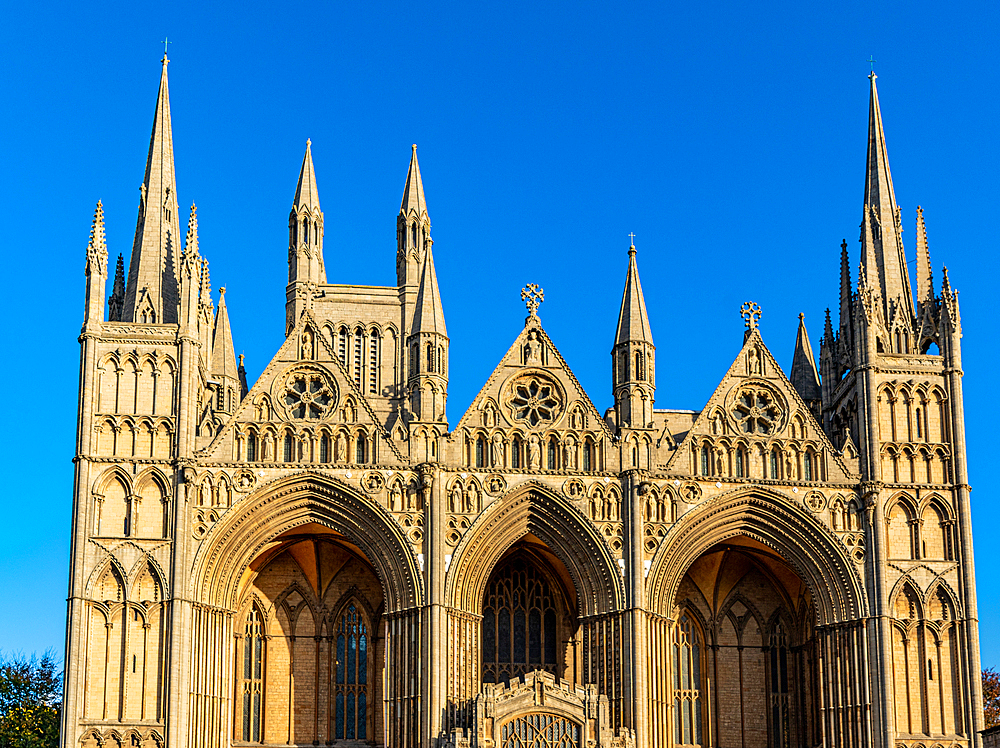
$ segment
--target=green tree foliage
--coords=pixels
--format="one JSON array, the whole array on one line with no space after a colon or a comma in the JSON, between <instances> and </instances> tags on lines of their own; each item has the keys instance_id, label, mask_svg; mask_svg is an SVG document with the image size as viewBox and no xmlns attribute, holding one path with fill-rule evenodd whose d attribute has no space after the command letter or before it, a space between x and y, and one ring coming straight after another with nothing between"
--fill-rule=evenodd
<instances>
[{"instance_id":1,"label":"green tree foliage","mask_svg":"<svg viewBox=\"0 0 1000 748\"><path fill-rule=\"evenodd\" d=\"M40 659L34 656L0 654L0 745L4 748L57 748L59 740L59 726L62 695L62 675L51 652L47 652Z\"/></svg>"},{"instance_id":2,"label":"green tree foliage","mask_svg":"<svg viewBox=\"0 0 1000 748\"><path fill-rule=\"evenodd\" d=\"M987 668L982 671L982 683L985 725L987 728L1000 725L1000 673L994 668Z\"/></svg>"}]
</instances>

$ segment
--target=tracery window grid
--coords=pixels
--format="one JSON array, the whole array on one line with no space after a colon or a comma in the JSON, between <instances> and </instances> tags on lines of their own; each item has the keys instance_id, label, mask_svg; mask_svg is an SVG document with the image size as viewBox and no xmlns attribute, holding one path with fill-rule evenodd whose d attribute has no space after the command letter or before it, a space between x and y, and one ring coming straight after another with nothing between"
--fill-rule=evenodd
<instances>
[{"instance_id":1,"label":"tracery window grid","mask_svg":"<svg viewBox=\"0 0 1000 748\"><path fill-rule=\"evenodd\" d=\"M700 746L702 742L702 724L703 720L702 695L702 654L704 649L701 631L689 613L685 612L674 627L672 652L673 656L673 675L674 697L673 705L674 741L676 746Z\"/></svg>"},{"instance_id":2,"label":"tracery window grid","mask_svg":"<svg viewBox=\"0 0 1000 748\"><path fill-rule=\"evenodd\" d=\"M263 621L259 611L254 606L248 616L243 643L243 675L241 685L242 707L242 738L244 742L261 743L261 727L263 719L263 704L265 648Z\"/></svg>"},{"instance_id":3,"label":"tracery window grid","mask_svg":"<svg viewBox=\"0 0 1000 748\"><path fill-rule=\"evenodd\" d=\"M336 739L357 740L366 740L368 736L369 666L370 662L369 653L370 637L369 626L359 604L352 602L344 610L335 626L336 636L336 652L334 693L335 715L334 735Z\"/></svg>"},{"instance_id":4,"label":"tracery window grid","mask_svg":"<svg viewBox=\"0 0 1000 748\"><path fill-rule=\"evenodd\" d=\"M787 637L781 623L777 621L771 634L769 646L769 670L770 692L769 715L771 738L771 744L777 748L790 748L790 716L788 666L788 644Z\"/></svg>"},{"instance_id":5,"label":"tracery window grid","mask_svg":"<svg viewBox=\"0 0 1000 748\"><path fill-rule=\"evenodd\" d=\"M564 717L555 714L533 713L513 718L501 727L500 748L579 748L581 733L580 726Z\"/></svg>"}]
</instances>

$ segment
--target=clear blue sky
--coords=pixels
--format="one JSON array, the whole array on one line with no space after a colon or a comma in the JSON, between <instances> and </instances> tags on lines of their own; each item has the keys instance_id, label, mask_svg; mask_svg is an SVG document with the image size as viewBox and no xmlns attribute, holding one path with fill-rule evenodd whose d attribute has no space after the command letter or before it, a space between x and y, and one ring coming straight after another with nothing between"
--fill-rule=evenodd
<instances>
[{"instance_id":1,"label":"clear blue sky","mask_svg":"<svg viewBox=\"0 0 1000 748\"><path fill-rule=\"evenodd\" d=\"M944 263L962 294L966 401L984 665L1000 665L998 489L991 481L998 407L994 390L1000 330L997 316L998 96L998 5L993 2L697 3L312 3L306 4L138 3L7 3L0 33L0 203L3 213L2 331L7 364L0 368L0 388L9 396L0 421L0 445L9 465L0 496L0 648L32 651L63 646L84 255L94 203L103 199L111 254L130 252L165 35L170 37L170 79L179 199L198 203L201 241L216 287L225 284L237 347L254 379L282 342L288 215L305 141L311 137L326 225L326 262L331 283L393 284L395 222L411 145L418 142L451 345L450 421L455 423L522 325L521 286L530 281L544 286L543 322L600 409L610 405L609 354L626 268L627 233L633 231L658 354L657 407L701 409L742 343L738 306L749 298L763 304L763 337L786 367L791 359L798 312L804 312L817 354L825 306L836 306L839 244L846 237L856 266L867 128L868 56L875 56L893 175L912 266L915 207L924 206L936 280Z\"/></svg>"}]
</instances>

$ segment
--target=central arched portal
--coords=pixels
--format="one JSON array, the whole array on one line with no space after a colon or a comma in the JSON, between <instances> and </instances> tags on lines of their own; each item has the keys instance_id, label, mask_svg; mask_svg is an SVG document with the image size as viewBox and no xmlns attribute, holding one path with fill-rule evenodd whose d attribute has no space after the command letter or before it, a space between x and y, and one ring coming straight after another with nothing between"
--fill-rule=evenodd
<instances>
[{"instance_id":1,"label":"central arched portal","mask_svg":"<svg viewBox=\"0 0 1000 748\"><path fill-rule=\"evenodd\" d=\"M691 564L678 586L671 642L672 658L670 719L674 746L738 745L747 748L784 748L817 743L819 696L813 685L818 681L814 601L806 584L778 552L747 536L734 536L709 548Z\"/></svg>"}]
</instances>

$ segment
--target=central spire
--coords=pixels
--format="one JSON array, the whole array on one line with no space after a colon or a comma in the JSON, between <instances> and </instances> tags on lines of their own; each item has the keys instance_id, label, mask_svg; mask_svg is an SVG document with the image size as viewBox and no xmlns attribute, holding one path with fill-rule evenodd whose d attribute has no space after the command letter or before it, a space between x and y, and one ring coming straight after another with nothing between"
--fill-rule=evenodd
<instances>
[{"instance_id":1,"label":"central spire","mask_svg":"<svg viewBox=\"0 0 1000 748\"><path fill-rule=\"evenodd\" d=\"M139 211L125 294L123 320L156 323L172 323L177 321L177 277L176 264L180 249L179 215L176 191L167 70L169 60L164 56L144 179L142 186Z\"/></svg>"},{"instance_id":2,"label":"central spire","mask_svg":"<svg viewBox=\"0 0 1000 748\"><path fill-rule=\"evenodd\" d=\"M913 300L902 239L899 211L896 202L889 165L875 74L871 72L868 150L867 155L861 255L868 283L880 291L886 322L890 322L897 303L901 304L905 320L911 325L914 314Z\"/></svg>"},{"instance_id":3,"label":"central spire","mask_svg":"<svg viewBox=\"0 0 1000 748\"><path fill-rule=\"evenodd\" d=\"M639 277L636 260L636 249L633 243L629 249L629 256L628 267L615 340L615 345L636 341L653 345L653 340L647 312Z\"/></svg>"},{"instance_id":4,"label":"central spire","mask_svg":"<svg viewBox=\"0 0 1000 748\"><path fill-rule=\"evenodd\" d=\"M428 215L425 196L417 155L417 144L412 144L412 153L400 208L400 213L405 216L413 214L418 218Z\"/></svg>"}]
</instances>

